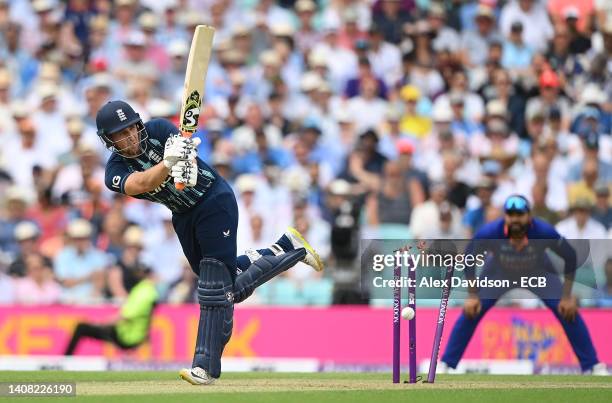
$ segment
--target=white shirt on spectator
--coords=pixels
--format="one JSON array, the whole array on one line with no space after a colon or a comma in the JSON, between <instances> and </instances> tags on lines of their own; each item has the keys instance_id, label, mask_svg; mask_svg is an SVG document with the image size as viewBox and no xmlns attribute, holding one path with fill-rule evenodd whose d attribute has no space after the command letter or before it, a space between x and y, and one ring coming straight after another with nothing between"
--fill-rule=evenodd
<instances>
[{"instance_id":1,"label":"white shirt on spectator","mask_svg":"<svg viewBox=\"0 0 612 403\"><path fill-rule=\"evenodd\" d=\"M347 102L347 109L351 116L354 120L357 133L364 131L371 128L376 129L385 120L385 112L387 109L387 102L380 98L366 99L360 96L351 98Z\"/></svg>"},{"instance_id":2,"label":"white shirt on spectator","mask_svg":"<svg viewBox=\"0 0 612 403\"><path fill-rule=\"evenodd\" d=\"M558 223L555 227L557 231L567 239L605 239L607 235L605 227L600 223L592 218L590 217L583 228L579 228L574 217L570 216L570 217Z\"/></svg>"},{"instance_id":3,"label":"white shirt on spectator","mask_svg":"<svg viewBox=\"0 0 612 403\"><path fill-rule=\"evenodd\" d=\"M484 103L481 97L475 93L466 92L468 93L463 94L464 106L464 112L467 119L479 122L481 121L484 115L485 111ZM433 105L433 109L440 108L451 109L450 98L448 92L439 96L435 101Z\"/></svg>"},{"instance_id":4,"label":"white shirt on spectator","mask_svg":"<svg viewBox=\"0 0 612 403\"><path fill-rule=\"evenodd\" d=\"M11 176L15 183L19 186L25 189L33 189L33 178L32 171L34 166L39 166L45 169L51 169L55 166L55 162L53 158L41 142L37 141L32 148L26 149L22 146L22 140L18 139L8 143L3 148L3 161L5 168Z\"/></svg>"},{"instance_id":5,"label":"white shirt on spectator","mask_svg":"<svg viewBox=\"0 0 612 403\"><path fill-rule=\"evenodd\" d=\"M522 23L523 27L523 41L529 46L539 52L545 51L548 45L548 40L552 38L554 31L545 6L536 0L532 2L532 6L529 12L525 12L520 8L518 0L513 0L505 5L502 10L499 23L501 30L505 37L509 36L512 24L518 21Z\"/></svg>"},{"instance_id":6,"label":"white shirt on spectator","mask_svg":"<svg viewBox=\"0 0 612 403\"><path fill-rule=\"evenodd\" d=\"M382 42L378 50L371 50L368 55L368 58L374 72L377 76L382 78L385 83L388 87L393 87L397 84L401 77L402 71L402 60L401 53L398 47L388 42Z\"/></svg>"},{"instance_id":7,"label":"white shirt on spectator","mask_svg":"<svg viewBox=\"0 0 612 403\"><path fill-rule=\"evenodd\" d=\"M332 47L323 42L317 45L313 48L312 52L322 55L327 62L327 66L329 73L330 86L331 86L334 93L342 93L348 80L353 77L356 76L358 68L358 61L354 52L340 47Z\"/></svg>"}]
</instances>

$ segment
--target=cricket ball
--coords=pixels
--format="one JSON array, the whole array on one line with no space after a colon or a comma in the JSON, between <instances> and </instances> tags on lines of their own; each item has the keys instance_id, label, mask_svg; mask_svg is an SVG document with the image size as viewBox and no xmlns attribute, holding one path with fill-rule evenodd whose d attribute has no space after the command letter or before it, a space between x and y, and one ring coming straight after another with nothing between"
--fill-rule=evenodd
<instances>
[{"instance_id":1,"label":"cricket ball","mask_svg":"<svg viewBox=\"0 0 612 403\"><path fill-rule=\"evenodd\" d=\"M406 307L402 309L401 314L402 318L406 320L411 320L414 318L415 314L415 312L413 308L409 307Z\"/></svg>"}]
</instances>

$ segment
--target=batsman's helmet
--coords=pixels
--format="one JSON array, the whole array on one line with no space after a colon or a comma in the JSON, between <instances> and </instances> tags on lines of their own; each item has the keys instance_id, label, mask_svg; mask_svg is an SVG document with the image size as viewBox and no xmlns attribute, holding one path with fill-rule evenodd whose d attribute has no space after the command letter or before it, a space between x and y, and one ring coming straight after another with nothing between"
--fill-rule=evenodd
<instances>
[{"instance_id":1,"label":"batsman's helmet","mask_svg":"<svg viewBox=\"0 0 612 403\"><path fill-rule=\"evenodd\" d=\"M142 154L146 151L146 141L148 137L145 127L140 117L129 104L123 101L116 100L106 103L98 112L96 118L97 133L107 148L125 157L135 157ZM126 150L119 149L112 140L110 136L127 128L133 125L137 125L139 139L140 153L137 155L126 155L122 152Z\"/></svg>"}]
</instances>

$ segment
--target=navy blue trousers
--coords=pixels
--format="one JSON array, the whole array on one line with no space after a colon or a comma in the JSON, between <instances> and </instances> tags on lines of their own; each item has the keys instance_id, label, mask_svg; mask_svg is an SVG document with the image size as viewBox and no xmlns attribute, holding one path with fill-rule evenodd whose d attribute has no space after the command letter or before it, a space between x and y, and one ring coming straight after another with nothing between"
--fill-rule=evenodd
<instances>
[{"instance_id":1,"label":"navy blue trousers","mask_svg":"<svg viewBox=\"0 0 612 403\"><path fill-rule=\"evenodd\" d=\"M237 261L237 250L236 241L238 221L238 209L236 199L232 189L222 177L218 176L215 182L206 195L206 199L187 212L173 214L172 221L184 253L189 262L192 270L199 275L199 265L202 258L214 258L225 264L234 279L236 275Z\"/></svg>"}]
</instances>

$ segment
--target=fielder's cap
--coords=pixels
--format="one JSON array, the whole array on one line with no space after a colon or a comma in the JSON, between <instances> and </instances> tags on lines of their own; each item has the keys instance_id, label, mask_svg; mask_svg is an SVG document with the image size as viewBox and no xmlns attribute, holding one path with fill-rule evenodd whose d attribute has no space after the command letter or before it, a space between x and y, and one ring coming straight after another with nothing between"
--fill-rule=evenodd
<instances>
[{"instance_id":1,"label":"fielder's cap","mask_svg":"<svg viewBox=\"0 0 612 403\"><path fill-rule=\"evenodd\" d=\"M293 27L290 24L286 23L280 23L273 25L270 30L271 32L274 36L285 37L291 37L294 35L295 31Z\"/></svg>"},{"instance_id":2,"label":"fielder's cap","mask_svg":"<svg viewBox=\"0 0 612 403\"><path fill-rule=\"evenodd\" d=\"M9 187L5 190L5 197L6 201L16 201L26 203L28 202L28 197L27 193L18 186L14 185Z\"/></svg>"},{"instance_id":3,"label":"fielder's cap","mask_svg":"<svg viewBox=\"0 0 612 403\"><path fill-rule=\"evenodd\" d=\"M350 183L343 179L336 179L331 182L328 189L331 194L341 196L349 195L351 192L351 187Z\"/></svg>"},{"instance_id":4,"label":"fielder's cap","mask_svg":"<svg viewBox=\"0 0 612 403\"><path fill-rule=\"evenodd\" d=\"M257 179L255 175L249 174L241 174L236 180L236 187L240 193L250 192L254 192L257 188Z\"/></svg>"},{"instance_id":5,"label":"fielder's cap","mask_svg":"<svg viewBox=\"0 0 612 403\"><path fill-rule=\"evenodd\" d=\"M29 221L22 221L15 226L14 232L14 236L15 240L19 242L36 238L40 235L40 231L37 225Z\"/></svg>"},{"instance_id":6,"label":"fielder's cap","mask_svg":"<svg viewBox=\"0 0 612 403\"><path fill-rule=\"evenodd\" d=\"M298 13L303 12L312 12L316 10L317 8L316 4L311 0L298 0L295 4L295 9Z\"/></svg>"},{"instance_id":7,"label":"fielder's cap","mask_svg":"<svg viewBox=\"0 0 612 403\"><path fill-rule=\"evenodd\" d=\"M414 145L411 140L405 139L400 139L396 144L397 150L399 154L408 154L412 155L413 154L415 149Z\"/></svg>"},{"instance_id":8,"label":"fielder's cap","mask_svg":"<svg viewBox=\"0 0 612 403\"><path fill-rule=\"evenodd\" d=\"M92 226L90 222L84 219L75 219L68 224L67 230L67 234L69 237L78 239L83 238L88 238L92 235L93 230Z\"/></svg>"},{"instance_id":9,"label":"fielder's cap","mask_svg":"<svg viewBox=\"0 0 612 403\"><path fill-rule=\"evenodd\" d=\"M580 16L580 12L578 8L574 6L567 6L563 11L563 15L565 19L578 19Z\"/></svg>"},{"instance_id":10,"label":"fielder's cap","mask_svg":"<svg viewBox=\"0 0 612 403\"><path fill-rule=\"evenodd\" d=\"M123 237L123 241L126 246L142 247L144 243L144 232L139 226L135 225L130 225L125 231Z\"/></svg>"},{"instance_id":11,"label":"fielder's cap","mask_svg":"<svg viewBox=\"0 0 612 403\"><path fill-rule=\"evenodd\" d=\"M516 194L518 195L512 195L508 197L504 203L504 212L507 213L515 212L522 213L528 213L530 210L530 205L528 200L524 196Z\"/></svg>"},{"instance_id":12,"label":"fielder's cap","mask_svg":"<svg viewBox=\"0 0 612 403\"><path fill-rule=\"evenodd\" d=\"M32 4L32 8L36 13L40 13L49 11L53 10L54 6L54 5L53 1L49 0L35 0Z\"/></svg>"},{"instance_id":13,"label":"fielder's cap","mask_svg":"<svg viewBox=\"0 0 612 403\"><path fill-rule=\"evenodd\" d=\"M168 54L172 57L185 57L188 55L189 51L189 46L187 42L183 40L178 39L173 41L169 43L168 48Z\"/></svg>"},{"instance_id":14,"label":"fielder's cap","mask_svg":"<svg viewBox=\"0 0 612 403\"><path fill-rule=\"evenodd\" d=\"M490 6L482 4L478 6L478 7L476 15L477 18L483 18L481 17L493 19L494 18L494 14L493 10Z\"/></svg>"},{"instance_id":15,"label":"fielder's cap","mask_svg":"<svg viewBox=\"0 0 612 403\"><path fill-rule=\"evenodd\" d=\"M610 195L610 191L609 184L605 181L600 181L602 180L595 182L594 188L595 194L598 196L608 196Z\"/></svg>"},{"instance_id":16,"label":"fielder's cap","mask_svg":"<svg viewBox=\"0 0 612 403\"><path fill-rule=\"evenodd\" d=\"M145 46L146 42L146 37L142 31L133 31L129 33L124 41L124 45L129 46L135 46L140 47Z\"/></svg>"},{"instance_id":17,"label":"fielder's cap","mask_svg":"<svg viewBox=\"0 0 612 403\"><path fill-rule=\"evenodd\" d=\"M483 162L482 167L482 171L484 175L491 176L495 176L500 174L502 169L501 165L498 161L492 160L487 160Z\"/></svg>"},{"instance_id":18,"label":"fielder's cap","mask_svg":"<svg viewBox=\"0 0 612 403\"><path fill-rule=\"evenodd\" d=\"M405 101L410 102L414 102L418 101L421 97L421 93L418 87L417 87L413 85L406 85L401 88L400 93L400 97Z\"/></svg>"},{"instance_id":19,"label":"fielder's cap","mask_svg":"<svg viewBox=\"0 0 612 403\"><path fill-rule=\"evenodd\" d=\"M261 64L265 66L278 67L280 66L282 62L280 56L276 51L272 50L265 50L260 54L260 58L259 59Z\"/></svg>"},{"instance_id":20,"label":"fielder's cap","mask_svg":"<svg viewBox=\"0 0 612 403\"><path fill-rule=\"evenodd\" d=\"M140 27L144 30L154 30L158 28L159 24L159 20L156 14L152 12L144 12L138 19L138 23Z\"/></svg>"},{"instance_id":21,"label":"fielder's cap","mask_svg":"<svg viewBox=\"0 0 612 403\"><path fill-rule=\"evenodd\" d=\"M548 69L545 69L541 74L539 78L539 83L540 87L555 87L555 88L560 86L560 83L558 75L552 70Z\"/></svg>"}]
</instances>

